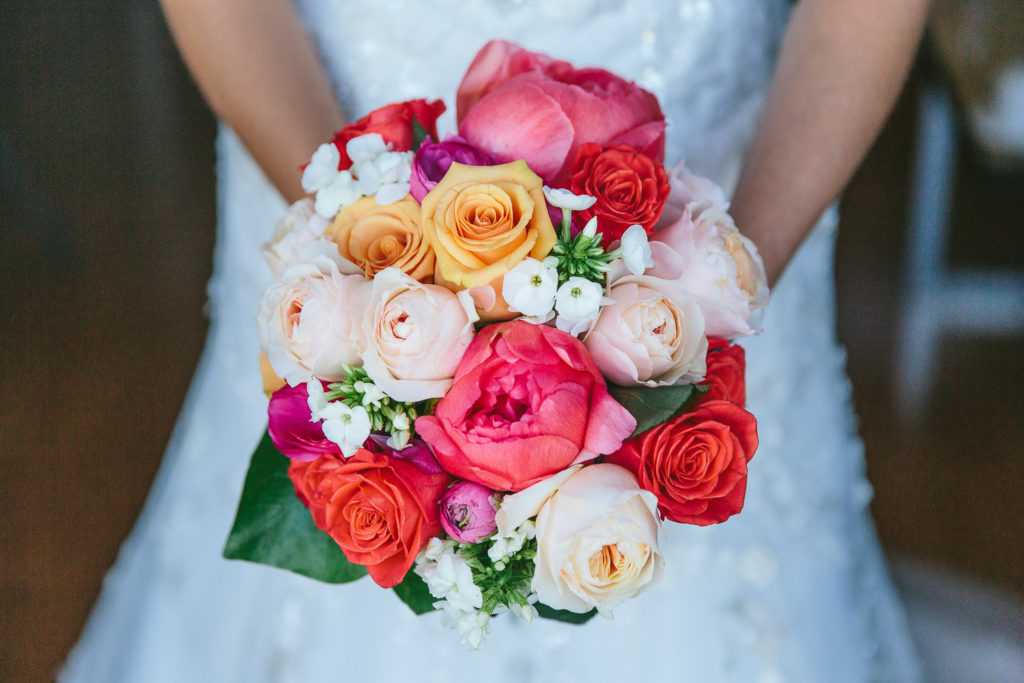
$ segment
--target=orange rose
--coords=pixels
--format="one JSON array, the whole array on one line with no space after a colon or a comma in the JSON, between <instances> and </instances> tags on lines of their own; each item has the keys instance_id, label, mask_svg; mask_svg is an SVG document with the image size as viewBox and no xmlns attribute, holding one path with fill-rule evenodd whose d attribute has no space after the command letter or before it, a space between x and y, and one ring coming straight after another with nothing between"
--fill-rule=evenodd
<instances>
[{"instance_id":1,"label":"orange rose","mask_svg":"<svg viewBox=\"0 0 1024 683\"><path fill-rule=\"evenodd\" d=\"M742 407L746 405L745 377L745 352L743 347L735 344L730 345L728 340L720 338L710 338L706 360L707 366L706 383L710 388L700 399L701 403L714 400L726 400Z\"/></svg>"},{"instance_id":2,"label":"orange rose","mask_svg":"<svg viewBox=\"0 0 1024 683\"><path fill-rule=\"evenodd\" d=\"M592 207L579 213L581 224L596 216L598 220L598 230L603 233L605 246L619 239L627 228L635 224L641 225L649 235L654 233L654 227L661 215L670 192L668 177L662 165L628 146L619 145L603 148L595 143L586 143L578 150L569 188L573 193L594 196L597 200Z\"/></svg>"},{"instance_id":3,"label":"orange rose","mask_svg":"<svg viewBox=\"0 0 1024 683\"><path fill-rule=\"evenodd\" d=\"M704 526L721 522L742 510L747 482L747 465L758 445L755 417L730 401L711 400L700 404L690 412L681 414L624 443L620 450L607 458L608 462L623 466L635 473L641 486L657 495L659 511L662 517L677 522Z\"/></svg>"},{"instance_id":4,"label":"orange rose","mask_svg":"<svg viewBox=\"0 0 1024 683\"><path fill-rule=\"evenodd\" d=\"M420 226L421 208L410 195L400 201L382 206L372 197L365 197L340 210L331 225L325 232L337 244L340 255L362 269L368 278L372 278L376 273L388 267L396 267L418 281L430 282L433 276L435 262L433 250L422 236Z\"/></svg>"},{"instance_id":5,"label":"orange rose","mask_svg":"<svg viewBox=\"0 0 1024 683\"><path fill-rule=\"evenodd\" d=\"M421 224L424 236L433 248L436 258L435 281L454 290L472 289L482 320L506 319L514 317L499 294L503 275L528 257L543 259L555 244L556 238L543 195L543 182L522 160L497 166L479 167L454 163L436 187L423 198Z\"/></svg>"},{"instance_id":6,"label":"orange rose","mask_svg":"<svg viewBox=\"0 0 1024 683\"><path fill-rule=\"evenodd\" d=\"M441 471L425 472L409 461L362 449L347 459L338 454L326 454L310 462L293 461L288 472L299 497L310 509L316 526L330 535L338 544L349 561L366 567L372 579L380 586L389 589L402 581L420 551L430 539L440 533L439 501L451 478Z\"/></svg>"}]
</instances>

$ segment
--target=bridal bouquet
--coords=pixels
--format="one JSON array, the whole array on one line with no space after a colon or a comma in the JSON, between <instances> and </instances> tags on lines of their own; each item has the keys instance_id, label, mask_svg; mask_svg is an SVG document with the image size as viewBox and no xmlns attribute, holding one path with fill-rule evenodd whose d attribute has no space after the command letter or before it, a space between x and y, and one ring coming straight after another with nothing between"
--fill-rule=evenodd
<instances>
[{"instance_id":1,"label":"bridal bouquet","mask_svg":"<svg viewBox=\"0 0 1024 683\"><path fill-rule=\"evenodd\" d=\"M664 561L658 542L662 522L705 525L723 522L743 507L748 463L757 446L756 421L745 409L743 349L729 340L755 332L751 316L768 299L764 273L756 248L733 225L722 189L682 167L663 166L666 121L654 95L602 69L581 69L498 40L485 46L470 65L457 93L458 135L438 136L436 121L445 108L441 101L415 100L381 107L345 128L317 150L301 176L309 196L291 207L262 251L277 279L260 301L258 323L269 418L268 432L253 457L224 556L275 565L328 582L347 582L367 575L421 613L439 609L469 647L478 648L493 616L507 610L527 620L540 616L580 623L645 590L662 577Z\"/></svg>"}]
</instances>

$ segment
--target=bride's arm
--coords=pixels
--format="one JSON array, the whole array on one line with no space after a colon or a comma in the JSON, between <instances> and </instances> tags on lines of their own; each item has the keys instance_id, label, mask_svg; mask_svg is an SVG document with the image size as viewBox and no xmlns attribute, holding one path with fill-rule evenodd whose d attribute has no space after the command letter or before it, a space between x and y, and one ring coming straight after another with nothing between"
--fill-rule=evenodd
<instances>
[{"instance_id":1,"label":"bride's arm","mask_svg":"<svg viewBox=\"0 0 1024 683\"><path fill-rule=\"evenodd\" d=\"M928 0L802 0L796 5L782 48L774 83L730 209L738 225L760 248L770 282L775 281L817 219L848 182L888 115L909 69L927 16Z\"/></svg>"},{"instance_id":2,"label":"bride's arm","mask_svg":"<svg viewBox=\"0 0 1024 683\"><path fill-rule=\"evenodd\" d=\"M206 99L216 114L234 129L269 178L289 202L302 196L299 167L308 162L313 150L344 124L343 115L332 94L332 90L310 42L289 0L161 0L164 11L181 52Z\"/></svg>"}]
</instances>

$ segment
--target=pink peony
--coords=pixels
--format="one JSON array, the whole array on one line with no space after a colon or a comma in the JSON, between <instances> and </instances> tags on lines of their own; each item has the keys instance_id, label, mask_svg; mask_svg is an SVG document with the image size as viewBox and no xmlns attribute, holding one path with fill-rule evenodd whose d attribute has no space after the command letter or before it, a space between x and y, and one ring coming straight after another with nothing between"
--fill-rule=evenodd
<instances>
[{"instance_id":1,"label":"pink peony","mask_svg":"<svg viewBox=\"0 0 1024 683\"><path fill-rule=\"evenodd\" d=\"M441 526L449 536L460 543L476 543L489 536L496 530L494 492L484 486L468 481L461 481L453 485L441 499Z\"/></svg>"},{"instance_id":2,"label":"pink peony","mask_svg":"<svg viewBox=\"0 0 1024 683\"><path fill-rule=\"evenodd\" d=\"M650 243L656 268L667 278L675 280L696 298L704 317L706 335L730 339L759 332L753 314L767 304L769 294L764 268L756 246L738 230L724 205L704 199L688 202L677 221L657 232Z\"/></svg>"},{"instance_id":3,"label":"pink peony","mask_svg":"<svg viewBox=\"0 0 1024 683\"><path fill-rule=\"evenodd\" d=\"M522 159L549 184L563 186L580 145L589 142L601 145L627 145L658 162L663 161L666 123L656 97L639 86L605 70L596 68L577 69L567 62L529 51L507 41L491 41L482 48L468 69L458 90L457 103L460 135L477 147L490 151L500 163Z\"/></svg>"},{"instance_id":4,"label":"pink peony","mask_svg":"<svg viewBox=\"0 0 1024 683\"><path fill-rule=\"evenodd\" d=\"M293 387L286 385L274 393L270 399L268 407L268 432L276 448L287 457L297 461L311 461L326 453L338 453L339 446L325 437L320 421L311 421L311 413L308 403L308 392L305 384L301 383Z\"/></svg>"},{"instance_id":5,"label":"pink peony","mask_svg":"<svg viewBox=\"0 0 1024 683\"><path fill-rule=\"evenodd\" d=\"M609 395L604 379L579 339L556 329L519 320L485 327L476 337L459 364L451 390L437 403L434 415L417 418L414 429L434 450L441 467L453 475L502 491L518 491L571 465L617 450L637 425L632 415Z\"/></svg>"}]
</instances>

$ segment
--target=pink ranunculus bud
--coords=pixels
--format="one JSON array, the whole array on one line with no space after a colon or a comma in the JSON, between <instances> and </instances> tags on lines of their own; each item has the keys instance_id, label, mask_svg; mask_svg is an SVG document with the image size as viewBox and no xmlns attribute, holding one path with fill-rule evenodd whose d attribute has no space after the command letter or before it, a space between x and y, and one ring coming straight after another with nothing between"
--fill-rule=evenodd
<instances>
[{"instance_id":1,"label":"pink ranunculus bud","mask_svg":"<svg viewBox=\"0 0 1024 683\"><path fill-rule=\"evenodd\" d=\"M440 502L440 517L442 526L451 538L462 543L476 543L489 536L496 530L494 492L484 486L468 481L461 481L456 483L445 493Z\"/></svg>"}]
</instances>

